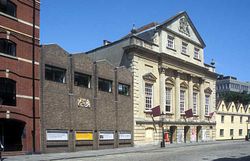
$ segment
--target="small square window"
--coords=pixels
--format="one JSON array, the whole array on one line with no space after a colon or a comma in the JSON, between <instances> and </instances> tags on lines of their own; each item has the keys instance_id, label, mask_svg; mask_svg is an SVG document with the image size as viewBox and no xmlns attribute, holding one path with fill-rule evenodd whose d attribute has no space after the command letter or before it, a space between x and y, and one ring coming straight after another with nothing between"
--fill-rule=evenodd
<instances>
[{"instance_id":1,"label":"small square window","mask_svg":"<svg viewBox=\"0 0 250 161\"><path fill-rule=\"evenodd\" d=\"M188 44L184 42L182 42L182 46L181 51L182 54L187 54Z\"/></svg>"},{"instance_id":2,"label":"small square window","mask_svg":"<svg viewBox=\"0 0 250 161\"><path fill-rule=\"evenodd\" d=\"M199 49L198 48L194 48L194 58L196 59L200 59Z\"/></svg>"},{"instance_id":3,"label":"small square window","mask_svg":"<svg viewBox=\"0 0 250 161\"><path fill-rule=\"evenodd\" d=\"M174 49L174 37L169 35L168 34L167 47L173 49Z\"/></svg>"},{"instance_id":4,"label":"small square window","mask_svg":"<svg viewBox=\"0 0 250 161\"><path fill-rule=\"evenodd\" d=\"M128 96L129 95L129 91L130 87L129 85L119 83L118 86L118 92L119 94Z\"/></svg>"},{"instance_id":5,"label":"small square window","mask_svg":"<svg viewBox=\"0 0 250 161\"><path fill-rule=\"evenodd\" d=\"M83 87L90 88L91 76L89 75L76 72L74 74L74 85L77 86Z\"/></svg>"},{"instance_id":6,"label":"small square window","mask_svg":"<svg viewBox=\"0 0 250 161\"><path fill-rule=\"evenodd\" d=\"M100 78L98 78L98 89L101 91L110 92L111 94L112 90L112 81Z\"/></svg>"}]
</instances>

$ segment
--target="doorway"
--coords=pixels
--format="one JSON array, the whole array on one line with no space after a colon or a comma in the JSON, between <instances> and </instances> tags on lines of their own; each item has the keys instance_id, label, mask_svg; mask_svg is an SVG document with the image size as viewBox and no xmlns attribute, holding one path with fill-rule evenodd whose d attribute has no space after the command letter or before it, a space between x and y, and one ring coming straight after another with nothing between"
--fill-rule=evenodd
<instances>
[{"instance_id":1,"label":"doorway","mask_svg":"<svg viewBox=\"0 0 250 161\"><path fill-rule=\"evenodd\" d=\"M23 146L22 143L22 138L24 134L24 131L25 123L17 120L11 119L0 119L0 140L1 142L4 147L4 151L22 151Z\"/></svg>"},{"instance_id":2,"label":"doorway","mask_svg":"<svg viewBox=\"0 0 250 161\"><path fill-rule=\"evenodd\" d=\"M169 133L170 137L170 143L177 142L177 127L175 126L170 126L170 135Z\"/></svg>"},{"instance_id":3,"label":"doorway","mask_svg":"<svg viewBox=\"0 0 250 161\"><path fill-rule=\"evenodd\" d=\"M198 142L202 140L202 130L201 132L202 126L197 126L196 133L196 142Z\"/></svg>"},{"instance_id":4,"label":"doorway","mask_svg":"<svg viewBox=\"0 0 250 161\"><path fill-rule=\"evenodd\" d=\"M185 126L184 129L184 143L189 142L190 142L190 127L189 126Z\"/></svg>"}]
</instances>

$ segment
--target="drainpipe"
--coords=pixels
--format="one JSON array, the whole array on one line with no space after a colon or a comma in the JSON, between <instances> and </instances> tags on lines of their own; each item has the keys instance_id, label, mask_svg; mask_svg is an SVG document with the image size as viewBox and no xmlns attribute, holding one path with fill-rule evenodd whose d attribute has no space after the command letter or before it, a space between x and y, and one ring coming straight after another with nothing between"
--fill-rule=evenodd
<instances>
[{"instance_id":1,"label":"drainpipe","mask_svg":"<svg viewBox=\"0 0 250 161\"><path fill-rule=\"evenodd\" d=\"M36 133L36 124L35 126L36 122L35 107L35 4L36 4L35 0L33 0L33 27L32 44L32 107L33 115L32 119L33 117L33 122L32 137L33 149L33 153L37 152L36 151L36 137L35 139Z\"/></svg>"}]
</instances>

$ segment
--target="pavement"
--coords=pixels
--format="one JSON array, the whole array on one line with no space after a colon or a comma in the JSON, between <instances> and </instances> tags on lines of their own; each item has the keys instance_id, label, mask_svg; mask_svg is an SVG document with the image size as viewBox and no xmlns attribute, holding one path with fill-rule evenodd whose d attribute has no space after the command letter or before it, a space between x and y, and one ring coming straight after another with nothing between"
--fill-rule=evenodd
<instances>
[{"instance_id":1,"label":"pavement","mask_svg":"<svg viewBox=\"0 0 250 161\"><path fill-rule=\"evenodd\" d=\"M110 149L98 150L82 151L74 152L56 153L38 154L26 155L14 156L10 156L4 157L3 161L53 161L70 159L85 158L102 156L120 154L129 153L144 152L161 149L160 145L142 145L144 146L139 146L122 148ZM210 142L189 143L170 144L166 144L165 150L166 149L170 149L182 147L187 146L195 146L213 144L223 144L225 141L212 141ZM227 141L228 142L244 142L242 141Z\"/></svg>"}]
</instances>

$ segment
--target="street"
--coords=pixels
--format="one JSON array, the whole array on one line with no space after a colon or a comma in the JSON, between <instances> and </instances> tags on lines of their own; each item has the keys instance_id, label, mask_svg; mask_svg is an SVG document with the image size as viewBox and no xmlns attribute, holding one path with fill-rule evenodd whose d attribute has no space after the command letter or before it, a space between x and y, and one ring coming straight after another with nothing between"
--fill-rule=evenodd
<instances>
[{"instance_id":1,"label":"street","mask_svg":"<svg viewBox=\"0 0 250 161\"><path fill-rule=\"evenodd\" d=\"M241 141L237 142L233 142L223 142L216 144L193 145L188 146L168 147L161 149L149 150L141 152L137 152L118 154L99 156L95 157L79 158L69 159L66 161L87 161L91 160L96 161L250 161L250 143Z\"/></svg>"}]
</instances>

